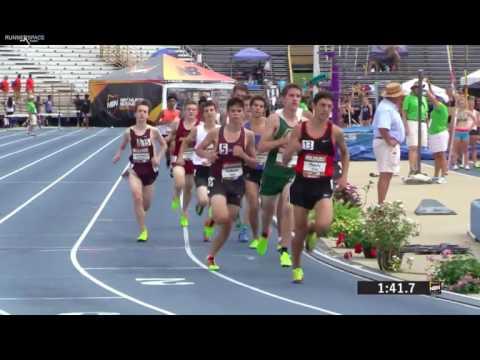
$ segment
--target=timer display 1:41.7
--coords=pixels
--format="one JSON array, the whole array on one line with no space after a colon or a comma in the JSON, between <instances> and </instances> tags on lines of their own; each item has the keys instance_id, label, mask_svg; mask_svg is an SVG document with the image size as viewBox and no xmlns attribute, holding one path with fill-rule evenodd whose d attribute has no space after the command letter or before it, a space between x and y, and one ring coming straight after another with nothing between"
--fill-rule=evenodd
<instances>
[{"instance_id":1,"label":"timer display 1:41.7","mask_svg":"<svg viewBox=\"0 0 480 360\"><path fill-rule=\"evenodd\" d=\"M359 281L357 289L359 295L424 295L441 294L441 285L440 283L424 281L420 282L410 281Z\"/></svg>"}]
</instances>

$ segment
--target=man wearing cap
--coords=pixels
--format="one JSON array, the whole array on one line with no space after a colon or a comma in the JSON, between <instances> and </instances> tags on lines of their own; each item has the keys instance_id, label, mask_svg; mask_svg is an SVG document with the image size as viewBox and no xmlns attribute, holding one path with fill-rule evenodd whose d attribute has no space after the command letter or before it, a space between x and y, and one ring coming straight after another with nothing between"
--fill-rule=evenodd
<instances>
[{"instance_id":1,"label":"man wearing cap","mask_svg":"<svg viewBox=\"0 0 480 360\"><path fill-rule=\"evenodd\" d=\"M419 89L418 81L411 88L412 92L404 98L402 107L403 111L403 119L407 140L409 164L409 175L417 174L417 165L418 155L417 151L418 143L418 91L423 91L423 89ZM422 95L421 106L421 146L427 146L427 123L426 123L428 111L428 103L426 97Z\"/></svg>"},{"instance_id":2,"label":"man wearing cap","mask_svg":"<svg viewBox=\"0 0 480 360\"><path fill-rule=\"evenodd\" d=\"M378 203L382 204L386 197L391 179L393 174L399 172L400 166L400 144L405 140L405 130L400 111L404 97L403 91L399 83L389 83L382 94L383 99L379 104L374 116L373 125L374 133L373 148L379 174L379 179L377 187L378 193Z\"/></svg>"}]
</instances>

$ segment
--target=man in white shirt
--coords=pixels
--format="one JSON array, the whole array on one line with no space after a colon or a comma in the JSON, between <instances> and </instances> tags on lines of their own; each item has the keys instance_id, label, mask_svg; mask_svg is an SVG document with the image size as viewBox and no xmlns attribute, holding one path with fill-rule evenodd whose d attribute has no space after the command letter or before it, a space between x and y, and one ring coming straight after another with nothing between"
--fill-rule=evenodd
<instances>
[{"instance_id":1,"label":"man in white shirt","mask_svg":"<svg viewBox=\"0 0 480 360\"><path fill-rule=\"evenodd\" d=\"M399 172L400 164L400 145L405 139L405 128L400 113L403 99L405 95L399 83L388 83L382 95L384 98L379 104L374 117L373 123L374 133L373 148L376 160L379 174L379 179L377 187L378 193L378 203L381 204L385 201L392 175Z\"/></svg>"}]
</instances>

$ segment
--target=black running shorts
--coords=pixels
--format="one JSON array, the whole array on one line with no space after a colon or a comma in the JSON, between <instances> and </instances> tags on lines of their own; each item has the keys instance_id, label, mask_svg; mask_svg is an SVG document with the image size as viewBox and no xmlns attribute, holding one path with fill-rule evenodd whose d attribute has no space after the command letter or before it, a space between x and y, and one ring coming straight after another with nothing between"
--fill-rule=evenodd
<instances>
[{"instance_id":1,"label":"black running shorts","mask_svg":"<svg viewBox=\"0 0 480 360\"><path fill-rule=\"evenodd\" d=\"M261 178L262 178L263 170L253 169L249 167L244 167L244 174L245 180L247 180L255 183L259 186L260 186Z\"/></svg>"},{"instance_id":2,"label":"black running shorts","mask_svg":"<svg viewBox=\"0 0 480 360\"><path fill-rule=\"evenodd\" d=\"M241 207L241 200L245 192L245 181L243 177L239 179L232 181L222 181L222 178L211 177L209 183L209 196L212 197L215 195L222 195L226 197L227 203L229 205L233 205Z\"/></svg>"},{"instance_id":3,"label":"black running shorts","mask_svg":"<svg viewBox=\"0 0 480 360\"><path fill-rule=\"evenodd\" d=\"M203 186L208 187L208 179L210 176L210 167L202 166L195 166L195 168L194 179L196 188Z\"/></svg>"},{"instance_id":4,"label":"black running shorts","mask_svg":"<svg viewBox=\"0 0 480 360\"><path fill-rule=\"evenodd\" d=\"M294 205L302 207L309 210L313 209L318 201L327 198L327 199L331 198L333 193L332 186L332 182L330 178L326 178L325 180L313 180L306 179L297 175L293 183L290 188L290 203Z\"/></svg>"}]
</instances>

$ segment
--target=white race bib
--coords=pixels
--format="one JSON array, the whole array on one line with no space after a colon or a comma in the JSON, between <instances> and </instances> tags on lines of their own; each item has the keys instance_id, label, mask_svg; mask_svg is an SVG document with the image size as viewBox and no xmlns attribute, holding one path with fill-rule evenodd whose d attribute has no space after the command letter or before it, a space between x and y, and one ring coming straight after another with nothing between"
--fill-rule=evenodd
<instances>
[{"instance_id":1,"label":"white race bib","mask_svg":"<svg viewBox=\"0 0 480 360\"><path fill-rule=\"evenodd\" d=\"M293 168L296 166L298 157L297 155L293 155L291 159L287 165L288 168ZM285 167L283 164L283 154L279 151L277 154L276 161L277 165L284 167Z\"/></svg>"},{"instance_id":2,"label":"white race bib","mask_svg":"<svg viewBox=\"0 0 480 360\"><path fill-rule=\"evenodd\" d=\"M242 163L238 162L240 163L225 163L223 164L222 173L222 179L229 180L235 180L242 176L243 174L243 168Z\"/></svg>"},{"instance_id":3,"label":"white race bib","mask_svg":"<svg viewBox=\"0 0 480 360\"><path fill-rule=\"evenodd\" d=\"M256 161L258 165L262 167L264 166L266 162L268 157L268 153L262 153L260 154L256 154Z\"/></svg>"},{"instance_id":4,"label":"white race bib","mask_svg":"<svg viewBox=\"0 0 480 360\"><path fill-rule=\"evenodd\" d=\"M184 151L183 156L184 160L192 160L193 158L194 153L194 149L190 148Z\"/></svg>"},{"instance_id":5,"label":"white race bib","mask_svg":"<svg viewBox=\"0 0 480 360\"><path fill-rule=\"evenodd\" d=\"M313 154L307 154L304 159L303 172L303 176L306 178L317 178L325 176L326 162L326 156Z\"/></svg>"},{"instance_id":6,"label":"white race bib","mask_svg":"<svg viewBox=\"0 0 480 360\"><path fill-rule=\"evenodd\" d=\"M142 163L149 162L150 160L150 154L148 150L148 148L144 149L134 149L133 152L133 161L138 163Z\"/></svg>"}]
</instances>

